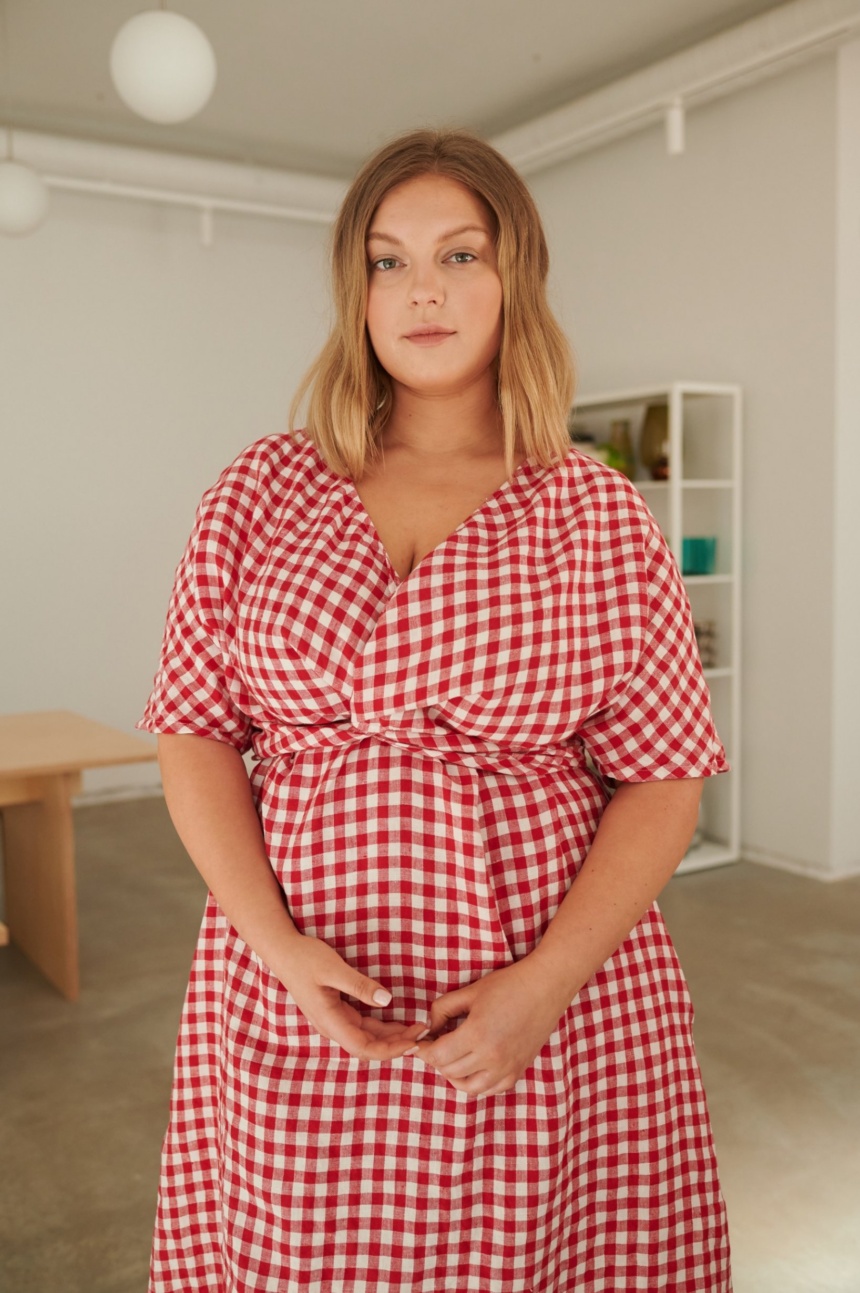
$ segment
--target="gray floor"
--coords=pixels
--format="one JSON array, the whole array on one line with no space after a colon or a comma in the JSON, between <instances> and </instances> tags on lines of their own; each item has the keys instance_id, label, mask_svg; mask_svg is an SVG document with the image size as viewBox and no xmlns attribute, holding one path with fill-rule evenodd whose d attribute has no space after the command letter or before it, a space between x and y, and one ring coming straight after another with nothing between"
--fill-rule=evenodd
<instances>
[{"instance_id":1,"label":"gray floor","mask_svg":"<svg viewBox=\"0 0 860 1293\"><path fill-rule=\"evenodd\" d=\"M0 1060L0 1290L4 1293L144 1293L160 1142L166 1120L175 1032L205 891L173 832L162 800L152 799L76 810L83 991L76 1006L63 1002L13 948L0 949L0 1008L3 1020ZM661 900L697 1003L697 1046L707 1088L732 1229L736 1293L860 1293L860 879L829 885L746 864L674 879Z\"/></svg>"}]
</instances>

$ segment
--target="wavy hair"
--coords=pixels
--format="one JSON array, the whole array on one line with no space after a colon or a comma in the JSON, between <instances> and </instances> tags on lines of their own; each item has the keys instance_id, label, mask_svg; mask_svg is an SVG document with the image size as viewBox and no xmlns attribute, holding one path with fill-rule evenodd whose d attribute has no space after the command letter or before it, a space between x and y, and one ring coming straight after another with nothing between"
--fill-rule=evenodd
<instances>
[{"instance_id":1,"label":"wavy hair","mask_svg":"<svg viewBox=\"0 0 860 1293\"><path fill-rule=\"evenodd\" d=\"M549 467L571 448L566 419L575 393L574 359L569 343L545 298L550 255L534 198L512 165L486 141L463 129L419 129L394 138L369 158L357 173L343 201L334 226L331 243L332 285L335 317L328 341L301 381L289 411L289 424L292 428L305 397L309 396L304 430L335 473L360 480L367 462L377 460L381 435L393 408L392 382L373 352L366 326L368 270L366 240L376 209L390 190L408 180L430 173L460 181L485 203L494 217L496 254L502 289L503 330L497 365L497 397L503 425L506 472L512 475L516 450Z\"/></svg>"}]
</instances>

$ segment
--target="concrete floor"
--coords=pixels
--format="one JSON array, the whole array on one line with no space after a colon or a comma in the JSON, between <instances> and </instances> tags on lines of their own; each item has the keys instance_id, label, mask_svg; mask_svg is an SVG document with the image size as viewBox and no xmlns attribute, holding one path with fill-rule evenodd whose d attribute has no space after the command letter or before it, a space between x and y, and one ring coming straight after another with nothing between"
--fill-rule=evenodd
<instances>
[{"instance_id":1,"label":"concrete floor","mask_svg":"<svg viewBox=\"0 0 860 1293\"><path fill-rule=\"evenodd\" d=\"M65 1003L12 947L0 950L0 1008L3 1020L0 1083L0 1289L4 1293L144 1293L160 1144L166 1121L176 1027L204 897L204 888L176 838L161 799L76 809L83 990L78 1004ZM708 1094L732 1231L736 1293L860 1293L860 879L829 885L746 864L673 879L661 903L678 947L697 1006L697 1043Z\"/></svg>"}]
</instances>

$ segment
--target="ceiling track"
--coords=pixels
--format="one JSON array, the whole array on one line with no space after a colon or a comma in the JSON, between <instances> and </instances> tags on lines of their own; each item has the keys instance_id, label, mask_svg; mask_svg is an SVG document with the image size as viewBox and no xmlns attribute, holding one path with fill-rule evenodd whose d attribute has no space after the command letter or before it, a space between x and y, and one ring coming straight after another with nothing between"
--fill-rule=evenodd
<instances>
[{"instance_id":1,"label":"ceiling track","mask_svg":"<svg viewBox=\"0 0 860 1293\"><path fill-rule=\"evenodd\" d=\"M346 180L157 150L17 129L14 133L14 158L33 166L50 189L192 209L199 214L201 239L206 246L213 241L213 217L217 213L330 225L347 188Z\"/></svg>"},{"instance_id":2,"label":"ceiling track","mask_svg":"<svg viewBox=\"0 0 860 1293\"><path fill-rule=\"evenodd\" d=\"M524 174L532 174L662 121L673 106L697 107L784 72L838 48L843 43L860 35L860 0L794 0L675 55L498 136L491 142Z\"/></svg>"},{"instance_id":3,"label":"ceiling track","mask_svg":"<svg viewBox=\"0 0 860 1293\"><path fill-rule=\"evenodd\" d=\"M524 174L529 175L652 125L673 109L696 107L811 60L860 35L860 0L793 0L757 17L490 140ZM50 188L192 208L199 214L201 241L208 246L213 240L213 216L217 212L330 225L347 188L346 180L39 133L15 128L16 157L37 169Z\"/></svg>"},{"instance_id":4,"label":"ceiling track","mask_svg":"<svg viewBox=\"0 0 860 1293\"><path fill-rule=\"evenodd\" d=\"M211 218L215 211L309 223L330 224L334 218L332 210L318 210L296 206L288 206L164 189L159 189L147 186L117 183L108 179L96 180L58 175L43 174L42 179L49 187L61 190L98 194L104 196L135 199L196 209L201 217L204 243L211 241L204 231L211 228Z\"/></svg>"}]
</instances>

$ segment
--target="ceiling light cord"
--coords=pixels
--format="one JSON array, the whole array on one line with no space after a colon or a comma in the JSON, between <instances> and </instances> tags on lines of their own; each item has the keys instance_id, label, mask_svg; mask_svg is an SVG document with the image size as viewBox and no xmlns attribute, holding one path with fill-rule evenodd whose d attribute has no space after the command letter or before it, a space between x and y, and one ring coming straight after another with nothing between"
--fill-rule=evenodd
<instances>
[{"instance_id":1,"label":"ceiling light cord","mask_svg":"<svg viewBox=\"0 0 860 1293\"><path fill-rule=\"evenodd\" d=\"M683 154L685 150L685 108L682 96L676 96L672 101L666 111L665 118L667 152L671 157Z\"/></svg>"}]
</instances>

